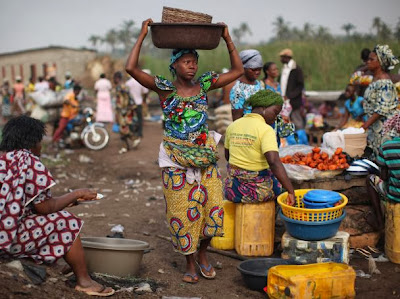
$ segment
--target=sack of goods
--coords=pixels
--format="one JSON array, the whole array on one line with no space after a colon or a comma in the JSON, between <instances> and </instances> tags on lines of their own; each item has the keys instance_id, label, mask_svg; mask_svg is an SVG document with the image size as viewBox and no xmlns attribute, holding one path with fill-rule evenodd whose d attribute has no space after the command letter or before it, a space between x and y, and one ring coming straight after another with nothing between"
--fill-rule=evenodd
<instances>
[{"instance_id":1,"label":"sack of goods","mask_svg":"<svg viewBox=\"0 0 400 299\"><path fill-rule=\"evenodd\" d=\"M231 106L230 104L226 104L219 107L214 110L215 118L215 124L217 132L221 134L224 134L228 126L232 123L232 119Z\"/></svg>"}]
</instances>

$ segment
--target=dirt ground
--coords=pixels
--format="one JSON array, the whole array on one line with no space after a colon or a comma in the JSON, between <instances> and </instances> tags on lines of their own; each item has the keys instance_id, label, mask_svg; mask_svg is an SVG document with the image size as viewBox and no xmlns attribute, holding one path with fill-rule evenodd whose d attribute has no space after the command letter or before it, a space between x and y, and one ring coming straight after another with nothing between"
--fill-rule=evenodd
<instances>
[{"instance_id":1,"label":"dirt ground","mask_svg":"<svg viewBox=\"0 0 400 299\"><path fill-rule=\"evenodd\" d=\"M110 235L110 228L119 223L125 228L124 233L126 238L143 240L149 243L152 250L144 255L139 277L150 283L153 292L139 295L131 292L122 291L116 293L113 298L160 298L164 296L196 297L207 298L267 298L264 293L249 290L245 285L240 274L236 268L240 261L214 253L209 254L212 264L221 263L223 269L217 269L217 276L215 280L206 280L200 277L199 283L195 285L182 283L181 279L185 269L185 258L174 252L171 243L156 236L158 235L169 236L165 220L165 208L160 179L160 170L156 163L162 131L160 123L145 122L144 138L138 149L122 155L117 154L121 144L117 134L111 132L111 141L104 150L96 152L82 148L71 151L60 151L60 156L57 161L55 152L44 149L44 160L58 183L52 190L55 195L60 195L69 189L88 187L95 188L106 196L96 204L82 205L67 209L85 221L81 237ZM70 280L66 280L59 272L62 267L61 263L47 268L47 280L41 285L33 286L27 278L19 273L6 267L4 260L0 265L0 298L86 298L88 297L73 290ZM385 263L376 263L382 274L375 274L370 278L356 278L356 298L400 298L400 266L387 262ZM356 269L368 273L368 261L362 258L354 259L349 263ZM219 163L223 174L225 173L225 162L222 157ZM274 256L279 257L280 252L276 249Z\"/></svg>"}]
</instances>

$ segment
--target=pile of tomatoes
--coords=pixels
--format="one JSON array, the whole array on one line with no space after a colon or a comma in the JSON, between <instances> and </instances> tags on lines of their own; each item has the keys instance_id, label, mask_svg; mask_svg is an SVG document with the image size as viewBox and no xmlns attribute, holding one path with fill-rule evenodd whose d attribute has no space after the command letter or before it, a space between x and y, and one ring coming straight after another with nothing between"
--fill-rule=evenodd
<instances>
[{"instance_id":1,"label":"pile of tomatoes","mask_svg":"<svg viewBox=\"0 0 400 299\"><path fill-rule=\"evenodd\" d=\"M346 156L343 152L343 149L339 147L335 150L334 154L330 157L329 157L328 153L321 151L321 148L315 146L310 153L305 154L300 152L296 152L295 154L286 156L281 158L282 163L290 164L303 165L323 171L330 170L346 169L350 166L347 162Z\"/></svg>"}]
</instances>

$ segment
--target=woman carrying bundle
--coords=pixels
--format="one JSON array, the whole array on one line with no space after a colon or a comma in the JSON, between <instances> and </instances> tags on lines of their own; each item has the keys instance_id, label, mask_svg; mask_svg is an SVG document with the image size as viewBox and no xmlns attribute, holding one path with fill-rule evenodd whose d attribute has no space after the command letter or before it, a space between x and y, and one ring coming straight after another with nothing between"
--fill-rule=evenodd
<instances>
[{"instance_id":1,"label":"woman carrying bundle","mask_svg":"<svg viewBox=\"0 0 400 299\"><path fill-rule=\"evenodd\" d=\"M135 79L144 86L158 93L165 120L165 127L163 141L160 146L159 163L162 170L163 189L167 207L167 219L174 249L185 256L187 263L183 281L190 283L197 283L196 262L203 277L213 279L216 273L206 256L206 249L210 242L212 237L221 235L223 218L222 199L222 184L217 164L217 145L219 138L215 132L209 132L207 125L207 91L219 88L237 79L244 71L238 54L232 41L227 27L225 27L222 36L227 45L231 63L231 71L220 75L213 72L208 72L202 75L198 80L194 80L198 69L198 54L195 50L187 49L173 49L169 68L175 80L171 82L161 76L151 76L138 67L138 61L140 50L144 39L148 32L148 27L153 21L149 19L143 22L140 34L131 52L126 64L126 71ZM200 248L196 256L198 244Z\"/></svg>"}]
</instances>

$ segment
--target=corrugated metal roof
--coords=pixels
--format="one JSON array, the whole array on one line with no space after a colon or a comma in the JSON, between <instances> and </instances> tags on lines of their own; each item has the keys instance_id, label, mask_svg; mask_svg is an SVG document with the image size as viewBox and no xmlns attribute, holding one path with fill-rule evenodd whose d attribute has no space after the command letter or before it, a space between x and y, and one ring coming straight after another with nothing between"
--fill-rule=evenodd
<instances>
[{"instance_id":1,"label":"corrugated metal roof","mask_svg":"<svg viewBox=\"0 0 400 299\"><path fill-rule=\"evenodd\" d=\"M47 47L37 48L27 49L18 51L2 53L0 53L0 57L5 56L21 54L46 50L67 50L80 51L84 51L97 52L96 50L84 48L73 48L61 46L57 46L51 45Z\"/></svg>"}]
</instances>

